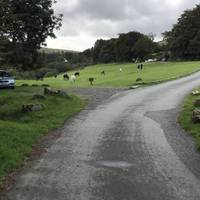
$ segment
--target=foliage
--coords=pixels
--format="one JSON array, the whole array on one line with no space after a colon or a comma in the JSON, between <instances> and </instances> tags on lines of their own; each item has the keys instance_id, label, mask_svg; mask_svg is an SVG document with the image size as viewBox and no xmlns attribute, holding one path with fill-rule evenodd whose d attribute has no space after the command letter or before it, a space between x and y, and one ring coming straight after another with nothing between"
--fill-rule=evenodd
<instances>
[{"instance_id":1,"label":"foliage","mask_svg":"<svg viewBox=\"0 0 200 200\"><path fill-rule=\"evenodd\" d=\"M152 53L153 51L154 46L152 41L149 37L145 36L144 36L139 39L137 41L134 46L132 52L133 50L135 58L139 58L143 60L145 56L146 56Z\"/></svg>"},{"instance_id":2,"label":"foliage","mask_svg":"<svg viewBox=\"0 0 200 200\"><path fill-rule=\"evenodd\" d=\"M149 38L153 38L153 36L152 35L148 36L138 32L128 32L130 33L126 33L120 34L118 38L113 38L109 40L102 40L104 39L97 40L93 48L91 49L93 61L96 63L123 62L130 62L134 59L142 59L149 54L152 53L156 46L154 42Z\"/></svg>"},{"instance_id":3,"label":"foliage","mask_svg":"<svg viewBox=\"0 0 200 200\"><path fill-rule=\"evenodd\" d=\"M197 5L194 9L185 11L178 20L177 24L174 25L172 30L164 33L164 37L167 42L168 42L169 48L171 50L172 56L173 59L194 60L199 60L200 58L200 9L200 5Z\"/></svg>"},{"instance_id":4,"label":"foliage","mask_svg":"<svg viewBox=\"0 0 200 200\"><path fill-rule=\"evenodd\" d=\"M0 3L0 40L5 40L9 42L9 48L8 45L2 45L7 49L7 53L12 51L12 55L10 60L5 59L13 64L17 65L22 65L24 69L31 66L36 62L37 56L37 49L39 49L41 45L45 45L45 41L47 37L55 38L54 29L59 29L61 25L62 15L56 16L52 7L54 0L31 0L33 1L25 0L16 0L18 1L10 0L1 0Z\"/></svg>"},{"instance_id":5,"label":"foliage","mask_svg":"<svg viewBox=\"0 0 200 200\"><path fill-rule=\"evenodd\" d=\"M126 34L120 34L118 39L116 43L116 53L117 61L123 62L127 61L131 62L133 58L137 59L136 55L135 55L133 50L136 43L142 36L143 38L143 34L142 34L138 32L130 32Z\"/></svg>"}]
</instances>

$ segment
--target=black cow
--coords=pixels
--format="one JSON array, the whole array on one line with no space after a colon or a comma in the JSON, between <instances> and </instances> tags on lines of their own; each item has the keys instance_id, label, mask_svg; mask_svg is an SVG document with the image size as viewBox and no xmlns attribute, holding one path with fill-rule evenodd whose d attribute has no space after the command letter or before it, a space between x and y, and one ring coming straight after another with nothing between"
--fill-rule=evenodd
<instances>
[{"instance_id":1,"label":"black cow","mask_svg":"<svg viewBox=\"0 0 200 200\"><path fill-rule=\"evenodd\" d=\"M102 71L101 74L104 75L105 75L105 71Z\"/></svg>"},{"instance_id":2,"label":"black cow","mask_svg":"<svg viewBox=\"0 0 200 200\"><path fill-rule=\"evenodd\" d=\"M64 80L69 80L69 78L68 74L64 74L63 76Z\"/></svg>"},{"instance_id":3,"label":"black cow","mask_svg":"<svg viewBox=\"0 0 200 200\"><path fill-rule=\"evenodd\" d=\"M76 77L81 75L80 74L79 72L75 72L74 74Z\"/></svg>"},{"instance_id":4,"label":"black cow","mask_svg":"<svg viewBox=\"0 0 200 200\"><path fill-rule=\"evenodd\" d=\"M38 82L39 80L43 81L45 74L43 73L36 73L35 77Z\"/></svg>"},{"instance_id":5,"label":"black cow","mask_svg":"<svg viewBox=\"0 0 200 200\"><path fill-rule=\"evenodd\" d=\"M93 85L93 83L95 79L96 78L89 78L90 85Z\"/></svg>"}]
</instances>

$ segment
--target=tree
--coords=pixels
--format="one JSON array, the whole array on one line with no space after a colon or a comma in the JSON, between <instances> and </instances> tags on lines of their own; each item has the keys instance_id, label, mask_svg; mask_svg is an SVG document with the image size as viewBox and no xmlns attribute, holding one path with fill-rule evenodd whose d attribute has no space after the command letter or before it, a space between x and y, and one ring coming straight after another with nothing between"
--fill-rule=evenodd
<instances>
[{"instance_id":1,"label":"tree","mask_svg":"<svg viewBox=\"0 0 200 200\"><path fill-rule=\"evenodd\" d=\"M150 54L150 52L151 54L153 50L155 45L154 44L152 40L147 36L145 36L141 37L140 39L138 39L133 48L133 52L134 52L136 58L139 58L143 60L145 57L146 56Z\"/></svg>"},{"instance_id":2,"label":"tree","mask_svg":"<svg viewBox=\"0 0 200 200\"><path fill-rule=\"evenodd\" d=\"M133 58L139 58L143 59L146 55L150 53L155 49L156 45L153 41L153 34L149 34L148 36L138 32L132 32L120 34L118 38L113 38L109 40L102 40L104 39L97 40L94 46L91 50L93 59L93 61L98 63L119 62L128 62L132 61Z\"/></svg>"},{"instance_id":3,"label":"tree","mask_svg":"<svg viewBox=\"0 0 200 200\"><path fill-rule=\"evenodd\" d=\"M105 40L103 45L99 53L98 61L102 63L116 62L114 61L116 61L115 50L115 41L117 40L113 39L109 39L111 40Z\"/></svg>"},{"instance_id":4,"label":"tree","mask_svg":"<svg viewBox=\"0 0 200 200\"><path fill-rule=\"evenodd\" d=\"M117 61L123 62L126 61L133 61L131 60L137 56L134 53L133 48L136 43L136 42L144 35L138 32L130 32L125 34L120 34L118 40L117 38L116 47L116 55Z\"/></svg>"},{"instance_id":5,"label":"tree","mask_svg":"<svg viewBox=\"0 0 200 200\"><path fill-rule=\"evenodd\" d=\"M177 24L174 25L172 30L166 34L165 35L169 44L169 48L170 48L172 55L173 59L181 59L188 60L199 59L200 57L200 5L197 5L194 9L185 11L178 20Z\"/></svg>"},{"instance_id":6,"label":"tree","mask_svg":"<svg viewBox=\"0 0 200 200\"><path fill-rule=\"evenodd\" d=\"M105 41L106 40L100 39L96 41L94 46L92 50L93 56L94 63L95 62L99 62L99 56L102 48L103 48Z\"/></svg>"},{"instance_id":7,"label":"tree","mask_svg":"<svg viewBox=\"0 0 200 200\"><path fill-rule=\"evenodd\" d=\"M24 69L31 66L36 62L37 56L37 50L40 49L41 45L45 45L45 41L47 37L55 38L54 30L60 28L62 19L62 15L56 16L52 7L56 0L16 0L0 0L0 15L1 19L0 24L0 38L6 38L11 44L12 49L13 53L13 58L17 58L13 60L13 64L22 64ZM20 52L20 55L17 53Z\"/></svg>"}]
</instances>

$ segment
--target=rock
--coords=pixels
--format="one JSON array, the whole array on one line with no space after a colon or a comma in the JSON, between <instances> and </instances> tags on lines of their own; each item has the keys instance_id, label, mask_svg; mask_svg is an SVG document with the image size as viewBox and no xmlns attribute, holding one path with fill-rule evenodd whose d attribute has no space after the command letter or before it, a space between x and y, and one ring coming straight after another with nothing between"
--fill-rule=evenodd
<instances>
[{"instance_id":1,"label":"rock","mask_svg":"<svg viewBox=\"0 0 200 200\"><path fill-rule=\"evenodd\" d=\"M57 95L65 97L69 95L65 92L61 90L58 90L57 93Z\"/></svg>"},{"instance_id":2,"label":"rock","mask_svg":"<svg viewBox=\"0 0 200 200\"><path fill-rule=\"evenodd\" d=\"M194 111L193 109L192 117L192 121L195 123L200 123L200 109L195 109Z\"/></svg>"},{"instance_id":3,"label":"rock","mask_svg":"<svg viewBox=\"0 0 200 200\"><path fill-rule=\"evenodd\" d=\"M23 83L25 84L21 84L21 87L28 87L30 85Z\"/></svg>"},{"instance_id":4,"label":"rock","mask_svg":"<svg viewBox=\"0 0 200 200\"><path fill-rule=\"evenodd\" d=\"M63 96L67 97L69 95L67 93L61 90L54 90L50 88L44 88L44 94L47 95L52 95Z\"/></svg>"},{"instance_id":5,"label":"rock","mask_svg":"<svg viewBox=\"0 0 200 200\"><path fill-rule=\"evenodd\" d=\"M200 95L200 92L197 90L193 91L192 90L192 95Z\"/></svg>"},{"instance_id":6,"label":"rock","mask_svg":"<svg viewBox=\"0 0 200 200\"><path fill-rule=\"evenodd\" d=\"M135 86L130 86L129 89L136 89L140 87L139 85L133 85Z\"/></svg>"},{"instance_id":7,"label":"rock","mask_svg":"<svg viewBox=\"0 0 200 200\"><path fill-rule=\"evenodd\" d=\"M22 112L26 112L25 113L29 112L33 112L40 111L44 110L45 107L44 104L25 104L27 105L23 105L22 108Z\"/></svg>"},{"instance_id":8,"label":"rock","mask_svg":"<svg viewBox=\"0 0 200 200\"><path fill-rule=\"evenodd\" d=\"M50 87L46 87L45 89L44 87L44 95L50 95L54 94L54 92Z\"/></svg>"},{"instance_id":9,"label":"rock","mask_svg":"<svg viewBox=\"0 0 200 200\"><path fill-rule=\"evenodd\" d=\"M198 107L199 105L200 107L200 99L197 99L194 103L194 105Z\"/></svg>"},{"instance_id":10,"label":"rock","mask_svg":"<svg viewBox=\"0 0 200 200\"><path fill-rule=\"evenodd\" d=\"M39 100L47 98L43 95L37 94L36 94L31 98L34 99L39 99Z\"/></svg>"}]
</instances>

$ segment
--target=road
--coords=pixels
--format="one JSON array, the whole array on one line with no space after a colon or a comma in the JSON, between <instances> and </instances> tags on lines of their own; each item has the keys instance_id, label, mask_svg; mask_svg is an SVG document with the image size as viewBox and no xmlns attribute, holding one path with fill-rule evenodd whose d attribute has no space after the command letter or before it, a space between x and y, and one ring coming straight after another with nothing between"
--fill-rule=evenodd
<instances>
[{"instance_id":1,"label":"road","mask_svg":"<svg viewBox=\"0 0 200 200\"><path fill-rule=\"evenodd\" d=\"M148 87L145 87L134 90L119 92L99 105L95 108L85 110L66 123L59 138L58 138L47 148L45 153L33 163L31 167L24 170L17 178L11 190L6 197L11 200L200 200L200 154L196 151L193 139L184 132L176 122L176 119L180 108L180 104L185 96L194 88L200 85L200 72L190 76L177 80Z\"/></svg>"}]
</instances>

